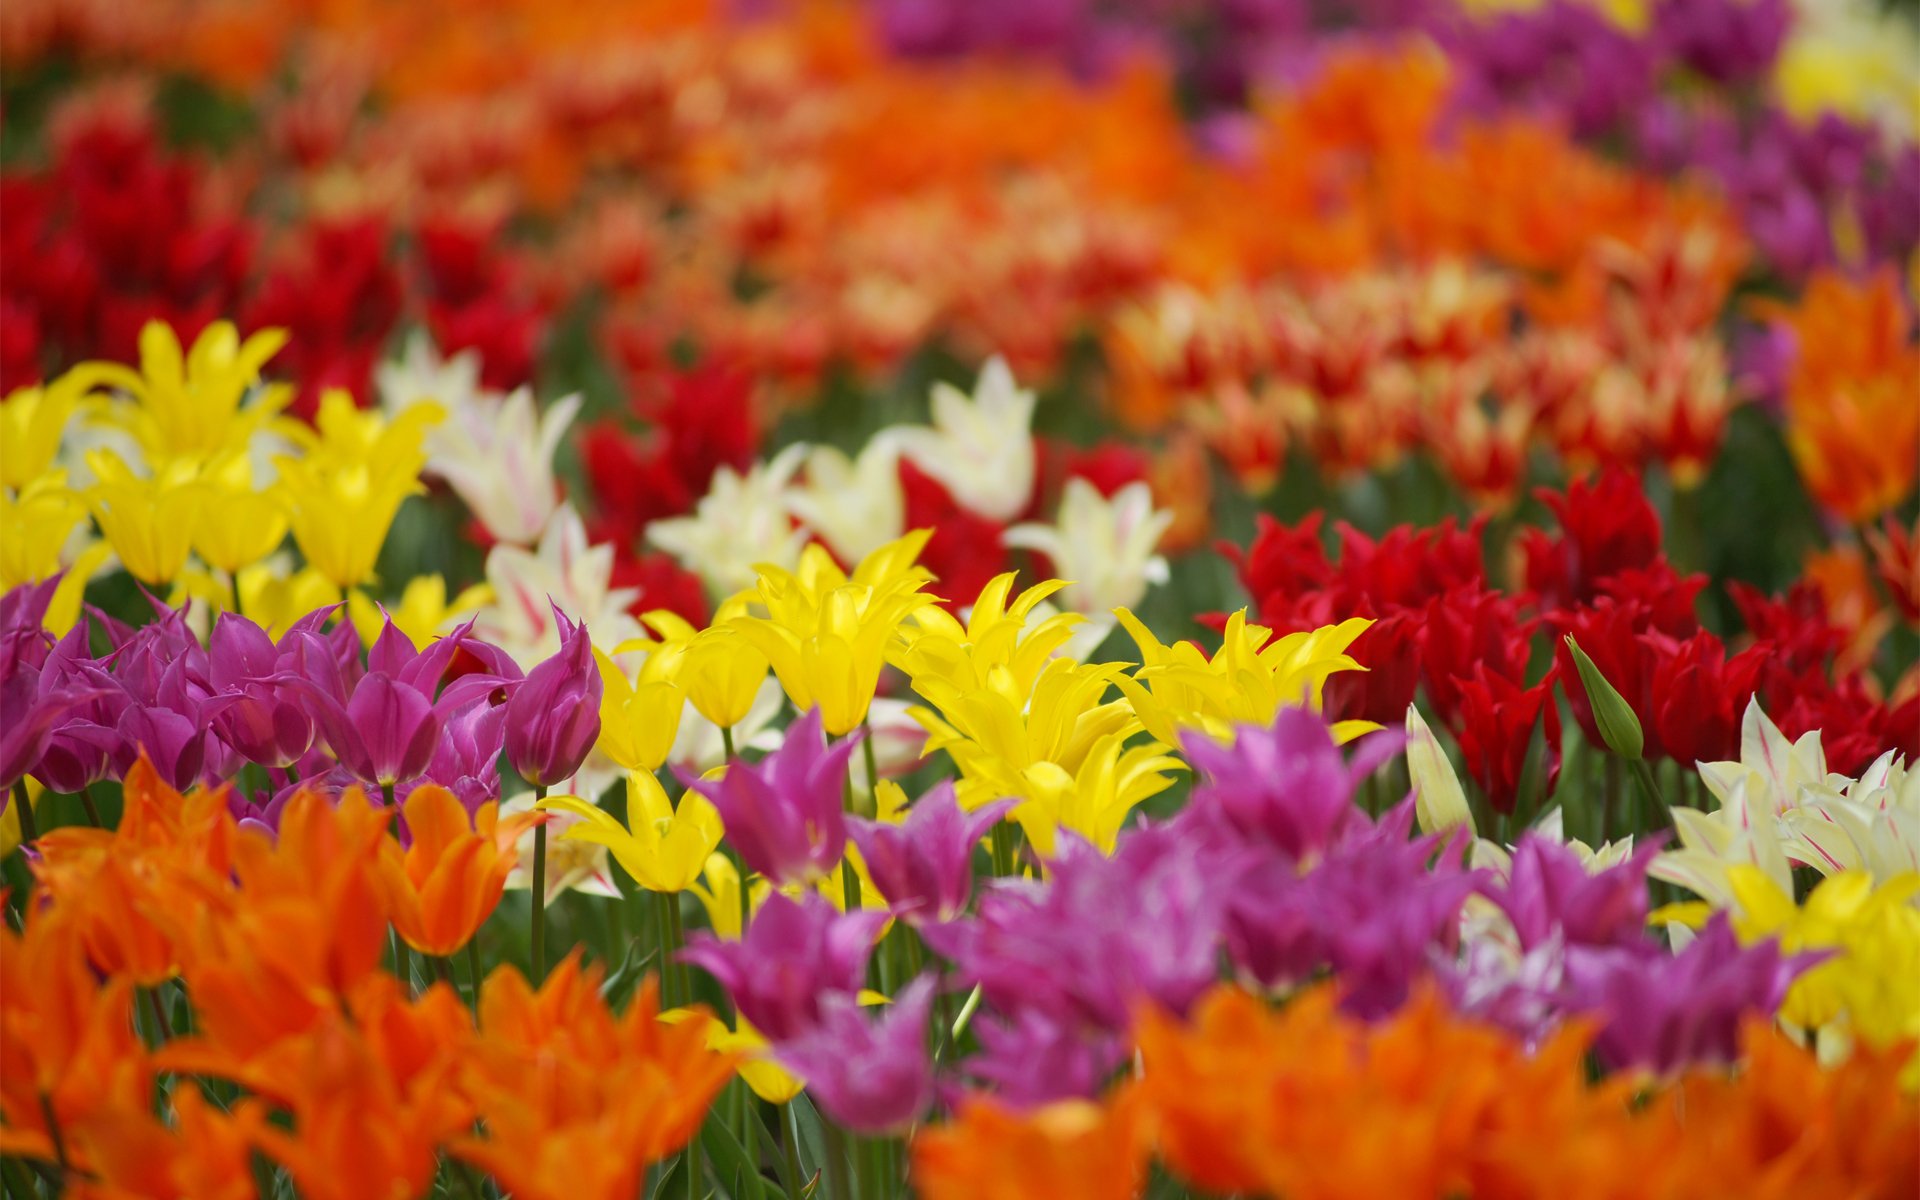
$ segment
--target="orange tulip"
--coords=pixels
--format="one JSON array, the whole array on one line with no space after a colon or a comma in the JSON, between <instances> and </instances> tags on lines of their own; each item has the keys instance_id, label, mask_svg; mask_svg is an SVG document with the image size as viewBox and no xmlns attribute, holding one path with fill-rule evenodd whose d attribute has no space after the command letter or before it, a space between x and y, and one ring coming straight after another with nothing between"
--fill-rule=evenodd
<instances>
[{"instance_id":1,"label":"orange tulip","mask_svg":"<svg viewBox=\"0 0 1920 1200\"><path fill-rule=\"evenodd\" d=\"M251 1200L258 1196L250 1154L260 1115L248 1106L232 1116L216 1109L192 1084L182 1084L171 1093L172 1122L155 1116L143 1106L94 1117L74 1131L89 1151L93 1180L75 1182L66 1193L76 1200Z\"/></svg>"},{"instance_id":2,"label":"orange tulip","mask_svg":"<svg viewBox=\"0 0 1920 1200\"><path fill-rule=\"evenodd\" d=\"M485 803L471 818L450 791L432 784L415 788L403 808L412 843L403 853L394 841L383 846L381 878L394 929L414 950L448 957L466 944L498 904L517 858L516 844L521 832L545 818L531 812L499 821L495 802Z\"/></svg>"},{"instance_id":3,"label":"orange tulip","mask_svg":"<svg viewBox=\"0 0 1920 1200\"><path fill-rule=\"evenodd\" d=\"M144 754L123 781L123 818L115 831L70 826L50 832L38 843L42 858L35 868L36 881L53 904L71 913L93 965L104 974L128 976L137 986L152 987L177 974L179 946L212 892L223 885L231 869L237 827L227 811L224 792L199 789L184 797L160 781Z\"/></svg>"},{"instance_id":4,"label":"orange tulip","mask_svg":"<svg viewBox=\"0 0 1920 1200\"><path fill-rule=\"evenodd\" d=\"M985 1096L968 1099L952 1122L924 1130L913 1142L913 1183L922 1200L1123 1200L1137 1195L1145 1166L1145 1147L1134 1094L1125 1091L1102 1106L1079 1100L1053 1103L1028 1114L1010 1113Z\"/></svg>"},{"instance_id":5,"label":"orange tulip","mask_svg":"<svg viewBox=\"0 0 1920 1200\"><path fill-rule=\"evenodd\" d=\"M1913 381L1920 376L1920 350L1908 338L1913 325L1892 272L1884 272L1860 285L1833 274L1816 275L1796 306L1769 306L1767 310L1794 332L1796 358L1787 386L1787 442L1808 488L1820 503L1853 522L1869 521L1908 496L1920 471L1920 406L1913 402Z\"/></svg>"},{"instance_id":6,"label":"orange tulip","mask_svg":"<svg viewBox=\"0 0 1920 1200\"><path fill-rule=\"evenodd\" d=\"M438 1148L472 1126L473 1107L453 1082L473 1032L468 1012L451 988L440 983L409 1003L396 980L380 975L358 994L351 1013L330 1012L302 1037L289 1040L275 1057L271 1092L294 1118L292 1132L262 1120L253 1130L254 1144L291 1172L301 1196L319 1200L409 1200L426 1192L436 1170Z\"/></svg>"},{"instance_id":7,"label":"orange tulip","mask_svg":"<svg viewBox=\"0 0 1920 1200\"><path fill-rule=\"evenodd\" d=\"M251 1082L261 1081L249 1065L261 1052L339 1011L376 970L386 941L387 920L376 873L390 814L372 808L358 791L349 791L338 804L314 792L296 793L284 811L277 840L242 830L234 851L234 887L219 895L192 930L181 968L198 1014L196 1038L167 1048L176 1069L204 1070Z\"/></svg>"},{"instance_id":8,"label":"orange tulip","mask_svg":"<svg viewBox=\"0 0 1920 1200\"><path fill-rule=\"evenodd\" d=\"M0 927L0 1118L0 1152L54 1162L61 1152L74 1167L89 1167L93 1159L80 1129L97 1118L146 1112L150 1100L152 1073L132 1023L133 984L127 978L98 979L88 963L77 928L56 908L32 913L23 934Z\"/></svg>"},{"instance_id":9,"label":"orange tulip","mask_svg":"<svg viewBox=\"0 0 1920 1200\"><path fill-rule=\"evenodd\" d=\"M621 1200L633 1196L647 1166L685 1146L697 1131L713 1098L732 1075L735 1057L708 1050L704 1021L669 1024L658 1021L657 989L651 980L644 984L623 1016L613 1016L600 996L601 969L582 967L577 952L558 966L537 993L512 969L497 969L483 986L480 1023L485 1035L474 1044L460 1071L459 1084L475 1102L487 1136L456 1141L453 1153L492 1174L507 1191L526 1200Z\"/></svg>"}]
</instances>

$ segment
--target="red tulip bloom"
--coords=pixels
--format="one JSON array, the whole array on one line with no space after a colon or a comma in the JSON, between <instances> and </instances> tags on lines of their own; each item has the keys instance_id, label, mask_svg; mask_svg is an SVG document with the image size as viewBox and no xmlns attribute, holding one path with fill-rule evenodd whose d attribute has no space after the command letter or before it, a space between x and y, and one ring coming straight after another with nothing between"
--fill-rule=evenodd
<instances>
[{"instance_id":1,"label":"red tulip bloom","mask_svg":"<svg viewBox=\"0 0 1920 1200\"><path fill-rule=\"evenodd\" d=\"M1510 815L1515 809L1528 756L1536 731L1542 729L1544 753L1536 803L1552 793L1561 765L1561 721L1553 696L1554 670L1531 689L1479 665L1470 677L1459 681L1458 737L1468 771L1496 811Z\"/></svg>"}]
</instances>

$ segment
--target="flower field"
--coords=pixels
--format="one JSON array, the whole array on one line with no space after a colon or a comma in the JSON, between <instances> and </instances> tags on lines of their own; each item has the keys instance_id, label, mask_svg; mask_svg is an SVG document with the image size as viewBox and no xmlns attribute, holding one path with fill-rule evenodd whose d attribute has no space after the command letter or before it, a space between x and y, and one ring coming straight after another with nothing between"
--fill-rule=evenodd
<instances>
[{"instance_id":1,"label":"flower field","mask_svg":"<svg viewBox=\"0 0 1920 1200\"><path fill-rule=\"evenodd\" d=\"M143 0L7 0L0 17L0 1176L7 1198L222 1200L841 1200L1920 1197L1920 11L1870 0L577 0Z\"/></svg>"}]
</instances>

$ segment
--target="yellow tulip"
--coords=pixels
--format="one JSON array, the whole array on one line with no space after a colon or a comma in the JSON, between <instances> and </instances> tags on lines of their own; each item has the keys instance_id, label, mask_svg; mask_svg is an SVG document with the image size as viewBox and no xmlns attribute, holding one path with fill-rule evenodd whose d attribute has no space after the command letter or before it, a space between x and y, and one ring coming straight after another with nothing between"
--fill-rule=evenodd
<instances>
[{"instance_id":1,"label":"yellow tulip","mask_svg":"<svg viewBox=\"0 0 1920 1200\"><path fill-rule=\"evenodd\" d=\"M1463 787L1447 754L1415 706L1409 704L1406 718L1406 758L1415 795L1416 818L1421 832L1432 833L1463 826L1471 836L1477 833Z\"/></svg>"},{"instance_id":2,"label":"yellow tulip","mask_svg":"<svg viewBox=\"0 0 1920 1200\"><path fill-rule=\"evenodd\" d=\"M709 1050L739 1056L736 1073L759 1098L776 1105L786 1104L804 1090L805 1082L779 1065L768 1053L769 1043L749 1021L736 1017L739 1029L729 1029L724 1021L703 1009L677 1008L660 1013L658 1020L668 1024L678 1024L692 1020L704 1021L706 1036L705 1045Z\"/></svg>"},{"instance_id":3,"label":"yellow tulip","mask_svg":"<svg viewBox=\"0 0 1920 1200\"><path fill-rule=\"evenodd\" d=\"M354 590L347 599L349 617L363 643L371 648L388 619L417 646L424 646L456 619L472 613L493 600L493 590L488 584L478 584L465 588L449 602L444 577L434 574L413 577L407 584L398 603L384 609L362 591Z\"/></svg>"},{"instance_id":4,"label":"yellow tulip","mask_svg":"<svg viewBox=\"0 0 1920 1200\"><path fill-rule=\"evenodd\" d=\"M739 940L742 935L742 881L734 862L721 852L708 855L702 871L704 882L694 882L689 888L703 905L712 933L724 940ZM755 910L771 889L765 880L756 878L749 887L747 899L748 912Z\"/></svg>"},{"instance_id":5,"label":"yellow tulip","mask_svg":"<svg viewBox=\"0 0 1920 1200\"><path fill-rule=\"evenodd\" d=\"M599 750L628 771L655 772L665 763L673 747L686 699L685 692L675 678L681 649L677 643L655 644L655 653L648 654L637 679L630 679L618 663L596 648L594 654L603 682Z\"/></svg>"},{"instance_id":6,"label":"yellow tulip","mask_svg":"<svg viewBox=\"0 0 1920 1200\"><path fill-rule=\"evenodd\" d=\"M66 486L65 472L54 471L39 476L16 495L9 490L0 490L0 528L6 535L0 538L0 590L43 580L60 570L63 553L76 526L86 519L87 507L80 495Z\"/></svg>"},{"instance_id":7,"label":"yellow tulip","mask_svg":"<svg viewBox=\"0 0 1920 1200\"><path fill-rule=\"evenodd\" d=\"M228 453L208 464L200 478L208 485L206 502L194 540L194 549L208 564L230 574L263 559L280 547L289 526L283 505L275 495L254 489L252 468L245 453Z\"/></svg>"},{"instance_id":8,"label":"yellow tulip","mask_svg":"<svg viewBox=\"0 0 1920 1200\"><path fill-rule=\"evenodd\" d=\"M280 384L264 388L251 405L241 408L266 362L287 342L285 330L261 330L242 341L231 322L217 321L203 330L185 356L173 330L159 321L150 321L140 331L140 371L115 364L87 364L98 379L129 394L136 403L110 408L108 419L131 432L156 470L179 459L198 464L226 452L245 449L253 434L269 422L289 400L292 392Z\"/></svg>"},{"instance_id":9,"label":"yellow tulip","mask_svg":"<svg viewBox=\"0 0 1920 1200\"><path fill-rule=\"evenodd\" d=\"M1189 641L1166 646L1127 609L1115 612L1138 646L1142 664L1132 676L1115 679L1153 738L1176 745L1180 727L1198 727L1219 740L1231 741L1236 724L1269 725L1281 707L1305 704L1319 711L1327 678L1340 671L1365 670L1345 651L1373 622L1362 617L1273 639L1270 629L1248 623L1244 608L1228 617L1220 650L1209 658ZM1378 727L1372 722L1347 721L1334 724L1334 736L1344 742Z\"/></svg>"},{"instance_id":10,"label":"yellow tulip","mask_svg":"<svg viewBox=\"0 0 1920 1200\"><path fill-rule=\"evenodd\" d=\"M683 795L677 810L669 802L657 779L648 772L631 772L627 780L627 826L597 806L577 796L550 796L536 805L536 809L568 811L584 819L568 829L561 839L603 844L640 887L656 892L676 893L692 887L724 834L719 812L699 793L690 791Z\"/></svg>"},{"instance_id":11,"label":"yellow tulip","mask_svg":"<svg viewBox=\"0 0 1920 1200\"><path fill-rule=\"evenodd\" d=\"M65 429L93 383L98 381L98 372L84 368L69 372L44 385L18 388L0 400L0 487L21 493L52 470Z\"/></svg>"},{"instance_id":12,"label":"yellow tulip","mask_svg":"<svg viewBox=\"0 0 1920 1200\"><path fill-rule=\"evenodd\" d=\"M931 533L921 529L874 551L857 567L852 577L846 576L818 543L807 547L795 572L770 567L761 574L753 593L769 615L735 617L727 623L766 657L788 696L799 710L819 708L828 734L848 734L865 720L887 657L908 618L938 599L919 590L930 577L913 563Z\"/></svg>"},{"instance_id":13,"label":"yellow tulip","mask_svg":"<svg viewBox=\"0 0 1920 1200\"><path fill-rule=\"evenodd\" d=\"M341 591L328 579L310 566L288 575L273 564L259 563L243 569L235 578L235 590L240 611L275 637L313 610L340 601Z\"/></svg>"},{"instance_id":14,"label":"yellow tulip","mask_svg":"<svg viewBox=\"0 0 1920 1200\"><path fill-rule=\"evenodd\" d=\"M318 419L319 436L310 439L305 457L276 459L282 475L276 491L289 510L292 532L309 564L342 589L358 585L372 576L379 550L404 499L422 490L417 478L425 460L423 441L426 428L441 417L437 407L418 404L390 422L357 411L349 394L335 390L324 394Z\"/></svg>"},{"instance_id":15,"label":"yellow tulip","mask_svg":"<svg viewBox=\"0 0 1920 1200\"><path fill-rule=\"evenodd\" d=\"M1182 761L1167 754L1167 746L1151 741L1131 747L1125 746L1126 734L1114 733L1097 740L1082 760L1077 771L1071 773L1052 761L1036 762L1023 773L1022 801L1010 813L1042 859L1054 855L1058 830L1064 827L1081 835L1107 855L1113 852L1122 823L1136 806L1169 787L1174 778L1166 772L1184 769Z\"/></svg>"},{"instance_id":16,"label":"yellow tulip","mask_svg":"<svg viewBox=\"0 0 1920 1200\"><path fill-rule=\"evenodd\" d=\"M724 730L738 724L747 716L770 669L766 656L738 632L722 625L699 632L685 647L679 675L689 701L700 715Z\"/></svg>"},{"instance_id":17,"label":"yellow tulip","mask_svg":"<svg viewBox=\"0 0 1920 1200\"><path fill-rule=\"evenodd\" d=\"M87 491L88 501L103 534L128 571L150 587L169 583L180 573L201 522L206 503L206 489L191 464L181 460L167 463L156 477L140 478L111 450L95 450L86 457L98 481Z\"/></svg>"}]
</instances>

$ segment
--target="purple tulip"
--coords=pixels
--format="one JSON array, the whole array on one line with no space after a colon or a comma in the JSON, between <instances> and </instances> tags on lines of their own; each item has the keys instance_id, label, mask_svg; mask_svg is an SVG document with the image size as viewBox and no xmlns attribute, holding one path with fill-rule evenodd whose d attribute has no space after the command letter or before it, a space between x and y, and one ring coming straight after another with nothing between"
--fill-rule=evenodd
<instances>
[{"instance_id":1,"label":"purple tulip","mask_svg":"<svg viewBox=\"0 0 1920 1200\"><path fill-rule=\"evenodd\" d=\"M1003 1014L1034 1008L1070 1025L1117 1032L1127 1029L1137 1006L1147 1002L1181 1014L1216 980L1218 943L1228 895L1240 870L1237 852L1218 850L1181 825L1165 824L1129 829L1110 860L1072 833L1063 830L1047 882L1001 881L981 893L975 918L922 930L931 947L956 963L961 981L982 986L986 1000Z\"/></svg>"},{"instance_id":2,"label":"purple tulip","mask_svg":"<svg viewBox=\"0 0 1920 1200\"><path fill-rule=\"evenodd\" d=\"M1191 808L1253 845L1260 845L1292 862L1302 862L1371 827L1366 814L1352 801L1359 783L1400 749L1404 739L1390 734L1374 733L1359 742L1351 761L1344 757L1323 717L1303 707L1281 708L1270 727L1241 726L1232 745L1225 745L1200 732L1183 733L1182 744L1189 762L1204 779L1193 788Z\"/></svg>"},{"instance_id":3,"label":"purple tulip","mask_svg":"<svg viewBox=\"0 0 1920 1200\"><path fill-rule=\"evenodd\" d=\"M1268 862L1244 875L1231 901L1225 933L1229 957L1240 969L1267 987L1300 984L1329 967L1339 981L1344 1010L1370 1020L1397 1011L1439 947L1451 945L1462 905L1479 884L1479 875L1463 868L1458 852L1443 851L1429 867L1442 840L1437 836L1408 841L1412 804L1402 802L1373 832L1340 846L1302 876L1282 861Z\"/></svg>"},{"instance_id":4,"label":"purple tulip","mask_svg":"<svg viewBox=\"0 0 1920 1200\"><path fill-rule=\"evenodd\" d=\"M768 897L749 922L742 941L722 941L709 934L697 935L681 957L707 971L727 990L737 1010L772 1042L784 1042L800 1036L820 1023L822 1001L837 994L852 1000L864 985L867 961L878 932L888 918L876 909L842 914L825 899L811 892L797 902L776 891Z\"/></svg>"},{"instance_id":5,"label":"purple tulip","mask_svg":"<svg viewBox=\"0 0 1920 1200\"><path fill-rule=\"evenodd\" d=\"M923 976L910 983L873 1019L853 997L838 992L822 1000L818 1023L795 1038L774 1043L775 1059L804 1079L810 1094L828 1118L857 1133L875 1135L900 1132L922 1115L934 1100L933 1069L927 1046L928 1021L933 997L934 979Z\"/></svg>"},{"instance_id":6,"label":"purple tulip","mask_svg":"<svg viewBox=\"0 0 1920 1200\"><path fill-rule=\"evenodd\" d=\"M366 672L350 683L319 639L306 639L296 657L316 668L311 676L282 675L280 679L301 693L325 743L344 769L360 782L388 788L421 775L430 764L447 721L473 705L485 702L510 681L497 672L506 669L504 660L470 639L471 622L419 651L389 619L370 651ZM473 672L447 681L456 657L483 648L493 669Z\"/></svg>"},{"instance_id":7,"label":"purple tulip","mask_svg":"<svg viewBox=\"0 0 1920 1200\"><path fill-rule=\"evenodd\" d=\"M1644 941L1648 907L1646 883L1647 868L1666 840L1664 835L1643 839L1628 861L1591 874L1572 850L1553 840L1529 833L1523 836L1514 851L1508 883L1490 888L1488 893L1510 919L1523 949L1530 950L1555 936L1568 946L1620 946Z\"/></svg>"},{"instance_id":8,"label":"purple tulip","mask_svg":"<svg viewBox=\"0 0 1920 1200\"><path fill-rule=\"evenodd\" d=\"M430 783L445 787L472 813L487 801L497 801L501 795L499 768L508 714L505 705L478 704L446 720L440 739L422 776L397 790L397 801L403 803L415 786Z\"/></svg>"},{"instance_id":9,"label":"purple tulip","mask_svg":"<svg viewBox=\"0 0 1920 1200\"><path fill-rule=\"evenodd\" d=\"M46 609L60 580L57 575L39 583L16 586L0 596L0 787L6 794L0 801L1 813L13 787L40 762L62 725L101 695L115 690L108 684L88 684L74 678L74 663L63 663L43 625Z\"/></svg>"},{"instance_id":10,"label":"purple tulip","mask_svg":"<svg viewBox=\"0 0 1920 1200\"><path fill-rule=\"evenodd\" d=\"M77 703L62 716L29 773L54 793L73 794L107 777L121 743L117 728L119 717L130 700L118 683L92 660L88 646L89 622L84 615L50 652L43 666L43 686L60 691Z\"/></svg>"},{"instance_id":11,"label":"purple tulip","mask_svg":"<svg viewBox=\"0 0 1920 1200\"><path fill-rule=\"evenodd\" d=\"M753 765L736 758L718 780L704 780L676 767L681 783L707 797L720 813L729 838L749 867L779 885L806 884L830 872L843 856L848 836L842 800L848 761L864 731L829 745L824 736L821 716L816 708L793 722L781 747Z\"/></svg>"},{"instance_id":12,"label":"purple tulip","mask_svg":"<svg viewBox=\"0 0 1920 1200\"><path fill-rule=\"evenodd\" d=\"M321 635L321 626L332 610L324 608L296 622L277 646L259 625L235 614L223 613L217 617L209 639L209 682L215 694L206 711L224 740L247 761L267 767L282 768L300 759L313 744L316 724L298 692L282 683L282 674L297 673L309 659L307 638Z\"/></svg>"},{"instance_id":13,"label":"purple tulip","mask_svg":"<svg viewBox=\"0 0 1920 1200\"><path fill-rule=\"evenodd\" d=\"M1784 955L1772 938L1742 948L1723 913L1715 915L1691 944L1675 955L1649 938L1630 948L1569 948L1566 960L1565 1006L1569 1011L1597 1013L1605 1022L1593 1048L1601 1062L1612 1069L1641 1068L1663 1074L1693 1063L1737 1062L1739 1029L1745 1017L1772 1015L1796 976L1825 958L1824 954Z\"/></svg>"},{"instance_id":14,"label":"purple tulip","mask_svg":"<svg viewBox=\"0 0 1920 1200\"><path fill-rule=\"evenodd\" d=\"M972 852L983 836L1014 804L1009 800L996 801L967 814L959 808L951 781L941 781L918 800L900 825L855 818L849 821L849 830L874 885L888 902L892 913L916 928L927 923L951 921L964 912L973 891Z\"/></svg>"},{"instance_id":15,"label":"purple tulip","mask_svg":"<svg viewBox=\"0 0 1920 1200\"><path fill-rule=\"evenodd\" d=\"M603 684L584 625L573 623L555 607L553 611L562 644L556 653L536 666L512 690L506 706L505 750L509 761L524 779L537 786L551 785L575 775L601 733L600 708Z\"/></svg>"},{"instance_id":16,"label":"purple tulip","mask_svg":"<svg viewBox=\"0 0 1920 1200\"><path fill-rule=\"evenodd\" d=\"M1096 1097L1125 1057L1127 1043L1114 1033L1068 1023L1037 1009L1020 1009L1005 1021L989 1018L977 1020L971 1025L983 1049L965 1064L971 1077L991 1091L996 1101L1017 1109L1033 1109L1060 1099Z\"/></svg>"},{"instance_id":17,"label":"purple tulip","mask_svg":"<svg viewBox=\"0 0 1920 1200\"><path fill-rule=\"evenodd\" d=\"M1723 85L1762 78L1773 65L1783 44L1793 15L1790 0L1659 0L1652 12L1652 39L1670 55L1707 78Z\"/></svg>"}]
</instances>

